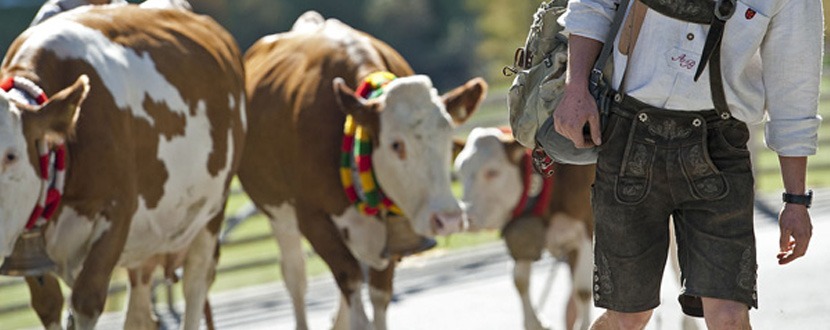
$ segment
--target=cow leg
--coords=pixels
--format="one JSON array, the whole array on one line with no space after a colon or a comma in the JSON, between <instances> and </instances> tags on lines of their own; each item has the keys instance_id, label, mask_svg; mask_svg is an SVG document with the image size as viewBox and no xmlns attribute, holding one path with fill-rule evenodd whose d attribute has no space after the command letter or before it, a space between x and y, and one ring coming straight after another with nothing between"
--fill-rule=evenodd
<instances>
[{"instance_id":1,"label":"cow leg","mask_svg":"<svg viewBox=\"0 0 830 330\"><path fill-rule=\"evenodd\" d=\"M132 214L136 208L135 201L121 200L112 202L119 207L111 211L111 215L108 219L111 225L92 245L83 264L83 268L72 285L71 310L74 321L72 327L78 329L93 329L103 310L113 270L124 248L129 230Z\"/></svg>"},{"instance_id":2,"label":"cow leg","mask_svg":"<svg viewBox=\"0 0 830 330\"><path fill-rule=\"evenodd\" d=\"M185 298L185 316L181 328L188 330L194 330L199 329L203 315L204 308L206 303L208 290L215 278L216 265L218 260L218 228L224 217L224 208L213 218L208 226L199 232L189 246L184 262L183 285L183 290Z\"/></svg>"},{"instance_id":3,"label":"cow leg","mask_svg":"<svg viewBox=\"0 0 830 330\"><path fill-rule=\"evenodd\" d=\"M546 329L542 324L538 318L535 310L531 302L529 289L530 285L530 277L533 260L515 260L514 267L514 284L519 295L522 305L524 320L524 327L528 330L535 330Z\"/></svg>"},{"instance_id":4,"label":"cow leg","mask_svg":"<svg viewBox=\"0 0 830 330\"><path fill-rule=\"evenodd\" d=\"M301 240L302 236L299 230L295 211L289 204L278 207L266 207L269 215L272 232L279 246L281 255L280 266L286 288L291 296L297 330L307 330L308 326L305 305L305 295L307 291L307 285L306 262Z\"/></svg>"},{"instance_id":5,"label":"cow leg","mask_svg":"<svg viewBox=\"0 0 830 330\"><path fill-rule=\"evenodd\" d=\"M158 263L158 258L163 258L160 256L155 256L145 262L140 266L128 270L130 284L129 299L124 327L124 329L159 329L158 321L153 312L151 304L152 294L151 290L152 274Z\"/></svg>"},{"instance_id":6,"label":"cow leg","mask_svg":"<svg viewBox=\"0 0 830 330\"><path fill-rule=\"evenodd\" d=\"M569 264L572 276L572 292L568 304L566 318L566 323L569 329L577 329L587 330L591 322L590 317L592 290L592 268L593 264L592 243L591 239L584 236L578 249L569 254Z\"/></svg>"},{"instance_id":7,"label":"cow leg","mask_svg":"<svg viewBox=\"0 0 830 330\"><path fill-rule=\"evenodd\" d=\"M370 324L363 308L360 293L363 282L363 274L358 262L345 244L332 220L322 211L297 206L297 219L301 231L316 251L329 267L340 290L347 301L349 308L349 323L351 329L367 329Z\"/></svg>"},{"instance_id":8,"label":"cow leg","mask_svg":"<svg viewBox=\"0 0 830 330\"><path fill-rule=\"evenodd\" d=\"M345 296L340 293L339 305L332 321L333 323L332 330L345 330L349 329L350 319L349 315L350 313L349 304Z\"/></svg>"},{"instance_id":9,"label":"cow leg","mask_svg":"<svg viewBox=\"0 0 830 330\"><path fill-rule=\"evenodd\" d=\"M396 262L392 261L385 270L377 270L370 268L369 273L369 290L370 297L373 307L373 324L375 330L387 330L387 323L386 312L391 301L392 297L393 281Z\"/></svg>"},{"instance_id":10,"label":"cow leg","mask_svg":"<svg viewBox=\"0 0 830 330\"><path fill-rule=\"evenodd\" d=\"M566 260L571 271L572 289L566 312L566 323L567 329L587 329L590 324L590 310L591 306L593 258L591 237L584 222L561 213L553 217L547 230L546 241L548 250L552 255L561 260Z\"/></svg>"},{"instance_id":11,"label":"cow leg","mask_svg":"<svg viewBox=\"0 0 830 330\"><path fill-rule=\"evenodd\" d=\"M61 322L61 313L63 308L64 298L60 286L56 277L51 274L45 274L39 277L25 277L26 281L29 288L32 306L42 323L45 329L51 330L62 329Z\"/></svg>"}]
</instances>

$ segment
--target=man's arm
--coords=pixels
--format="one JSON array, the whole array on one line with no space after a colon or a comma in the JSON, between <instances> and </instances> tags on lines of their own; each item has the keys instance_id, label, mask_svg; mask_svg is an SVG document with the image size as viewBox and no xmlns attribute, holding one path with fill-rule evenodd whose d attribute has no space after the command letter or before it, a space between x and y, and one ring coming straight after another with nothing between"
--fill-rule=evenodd
<instances>
[{"instance_id":1,"label":"man's arm","mask_svg":"<svg viewBox=\"0 0 830 330\"><path fill-rule=\"evenodd\" d=\"M812 235L812 228L811 219L806 206L798 204L786 203L781 211L779 215L780 237L779 241L780 249L778 254L779 264L786 264L805 255ZM807 162L807 157L789 157L779 156L780 169L786 192L791 194L802 195L806 193L805 185Z\"/></svg>"},{"instance_id":2,"label":"man's arm","mask_svg":"<svg viewBox=\"0 0 830 330\"><path fill-rule=\"evenodd\" d=\"M563 98L553 114L555 129L562 135L573 141L578 148L586 148L601 144L601 135L599 121L599 116L596 103L588 88L589 77L595 61L598 56L603 44L596 40L572 34L568 38L568 56L566 82ZM583 135L583 128L587 122L590 127L590 140Z\"/></svg>"}]
</instances>

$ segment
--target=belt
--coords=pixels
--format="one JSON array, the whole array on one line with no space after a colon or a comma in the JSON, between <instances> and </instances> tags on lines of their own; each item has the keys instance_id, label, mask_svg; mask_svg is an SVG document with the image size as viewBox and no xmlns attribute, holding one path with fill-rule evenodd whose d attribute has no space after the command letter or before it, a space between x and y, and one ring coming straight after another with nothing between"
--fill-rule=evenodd
<instances>
[{"instance_id":1,"label":"belt","mask_svg":"<svg viewBox=\"0 0 830 330\"><path fill-rule=\"evenodd\" d=\"M647 104L628 95L616 94L620 96L615 98L611 107L611 113L627 119L634 119L639 111L650 109L662 110L672 112L676 112L679 114L689 114L693 113L702 116L707 123L720 122L732 118L724 118L714 109L692 110L675 110L656 107Z\"/></svg>"}]
</instances>

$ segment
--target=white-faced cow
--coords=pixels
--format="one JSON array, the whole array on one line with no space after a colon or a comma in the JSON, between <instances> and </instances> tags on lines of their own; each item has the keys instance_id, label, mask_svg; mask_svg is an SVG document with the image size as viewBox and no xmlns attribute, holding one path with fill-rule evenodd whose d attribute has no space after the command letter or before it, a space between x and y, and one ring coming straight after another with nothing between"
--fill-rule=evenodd
<instances>
[{"instance_id":1,"label":"white-faced cow","mask_svg":"<svg viewBox=\"0 0 830 330\"><path fill-rule=\"evenodd\" d=\"M540 257L544 248L553 256L569 264L573 281L566 316L567 329L572 329L581 322L583 328L587 328L590 322L592 261L592 213L590 203L590 187L594 179L594 167L554 164L554 175L546 179L533 171L530 153L508 134L497 128L476 128L471 131L463 148L455 159L455 168L463 185L463 199L470 223L469 230L502 230L508 247L515 260L514 271L514 283L521 298L526 329L544 329L534 310L529 297L529 281L532 262Z\"/></svg>"},{"instance_id":2,"label":"white-faced cow","mask_svg":"<svg viewBox=\"0 0 830 330\"><path fill-rule=\"evenodd\" d=\"M383 213L398 211L409 220L414 231L425 237L462 231L465 219L462 208L450 190L451 136L454 126L466 120L478 107L486 91L486 84L478 77L442 96L438 95L428 77L416 75L402 57L385 43L335 20L324 20L318 13L310 12L302 16L291 31L264 37L251 47L245 57L250 116L249 134L239 174L243 187L257 206L269 217L282 254L282 271L294 303L298 329L307 328L304 311L305 273L300 241L303 234L330 268L345 300L338 315L336 327L348 321L352 329L369 327L360 298L363 276L359 262L370 265L370 296L375 307L374 324L376 329L385 329L385 310L391 299L391 284L394 265L383 253L387 233ZM359 97L352 89L362 84Z\"/></svg>"},{"instance_id":3,"label":"white-faced cow","mask_svg":"<svg viewBox=\"0 0 830 330\"><path fill-rule=\"evenodd\" d=\"M529 281L532 262L540 257L543 249L559 260L565 260L570 267L572 291L567 306L565 322L567 329L587 328L591 321L590 316L593 254L592 249L593 222L590 201L590 188L594 180L595 165L569 165L554 163L553 176L545 179L534 171L530 152L513 139L509 133L497 128L475 128L470 133L465 144L456 143L456 149L462 149L455 160L455 168L463 184L463 199L470 223L469 230L501 230L509 251L515 260L514 271L514 282L522 303L525 329L544 329L529 298ZM684 317L683 324L686 330L697 329L695 321L689 317ZM676 253L672 252L672 263L677 273Z\"/></svg>"},{"instance_id":4,"label":"white-faced cow","mask_svg":"<svg viewBox=\"0 0 830 330\"><path fill-rule=\"evenodd\" d=\"M130 270L131 289L126 328L153 328L149 303L150 270L165 256L183 254L186 309L184 328L197 328L215 265L216 243L231 179L240 161L246 126L244 76L241 55L231 36L212 19L182 10L153 9L125 6L88 6L57 15L27 30L13 42L2 64L2 82L11 90L0 97L0 154L3 158L0 178L0 224L2 256L9 255L11 243L20 235L43 193L41 171L53 167L39 155L47 149L65 150L65 166L58 160L54 166L66 174L62 198L45 229L46 251L58 266L57 275L72 288L71 307L76 328L92 329L103 309L113 267L122 265ZM55 275L48 274L39 280L28 278L34 306L45 327L59 328L63 298ZM40 89L52 98L41 106L34 102Z\"/></svg>"}]
</instances>

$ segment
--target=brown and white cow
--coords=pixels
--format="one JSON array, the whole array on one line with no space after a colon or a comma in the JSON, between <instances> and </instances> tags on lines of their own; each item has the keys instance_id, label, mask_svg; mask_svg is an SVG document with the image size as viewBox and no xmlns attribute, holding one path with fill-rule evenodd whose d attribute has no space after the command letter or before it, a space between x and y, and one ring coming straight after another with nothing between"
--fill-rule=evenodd
<instances>
[{"instance_id":1,"label":"brown and white cow","mask_svg":"<svg viewBox=\"0 0 830 330\"><path fill-rule=\"evenodd\" d=\"M215 265L216 243L231 180L240 161L246 127L244 76L241 55L231 36L212 19L182 10L151 9L129 6L85 7L55 16L27 30L13 42L2 64L2 79L22 77L41 87L52 100L41 107L24 105L5 94L0 99L0 148L3 158L0 189L1 255L9 255L9 246L23 230L41 191L36 143L43 140L54 146L65 141L67 153L65 187L62 201L45 230L47 253L58 265L57 275L72 288L71 310L76 328L92 329L103 309L113 267L122 265L130 270L131 289L126 328L153 328L149 306L149 270L165 255L184 254L184 291L187 305L184 328L197 329ZM40 279L27 278L36 310L46 328L59 328L63 298L55 275L49 274Z\"/></svg>"},{"instance_id":2,"label":"brown and white cow","mask_svg":"<svg viewBox=\"0 0 830 330\"><path fill-rule=\"evenodd\" d=\"M463 148L455 160L455 168L463 185L463 200L470 223L469 230L502 230L515 260L514 271L514 283L521 298L525 329L544 329L535 312L529 296L529 281L532 263L545 248L556 259L565 260L570 267L573 282L566 315L567 330L576 326L586 329L590 323L592 260L592 235L593 226L590 202L590 187L594 179L594 166L584 166L555 164L553 177L545 180L532 169L530 156L526 149L500 128L476 128L471 131Z\"/></svg>"},{"instance_id":3,"label":"brown and white cow","mask_svg":"<svg viewBox=\"0 0 830 330\"><path fill-rule=\"evenodd\" d=\"M463 199L470 223L469 230L502 230L507 246L515 260L514 271L514 282L522 303L525 329L544 329L529 298L529 281L532 262L539 258L541 250L545 249L555 258L566 261L570 267L572 291L568 302L565 322L568 329L587 329L591 321L590 316L593 254L592 249L593 222L590 201L590 188L594 181L595 165L570 165L555 163L553 177L544 179L533 170L529 152L508 133L499 128L473 128L464 144L456 143L456 149L461 149L455 160L455 168L463 184ZM683 317L683 330L697 329L696 321L689 317ZM675 273L680 271L674 250L671 254Z\"/></svg>"},{"instance_id":4,"label":"brown and white cow","mask_svg":"<svg viewBox=\"0 0 830 330\"><path fill-rule=\"evenodd\" d=\"M462 208L450 190L451 138L453 127L465 121L478 107L486 91L486 84L478 77L442 96L438 95L428 77L416 75L404 59L388 45L333 19L325 20L318 13L308 12L298 19L291 31L264 37L251 47L245 57L250 114L250 127L239 175L244 188L256 205L269 217L282 254L282 271L294 304L298 329L307 328L304 311L305 273L300 241L303 235L328 265L337 282L349 311L341 310L335 327L348 323L354 329L370 327L360 297L363 279L360 262L370 265L370 294L374 307L374 325L376 329L385 329L385 310L391 299L391 287L394 262L383 255L387 232L385 224L376 217L364 215L347 199L340 176L340 158L346 115L368 130L374 150L370 155L377 181L385 193L402 210L417 234L430 236L462 231L465 219ZM400 77L387 84L380 98L369 100L355 96L353 91L369 74L388 71Z\"/></svg>"}]
</instances>

